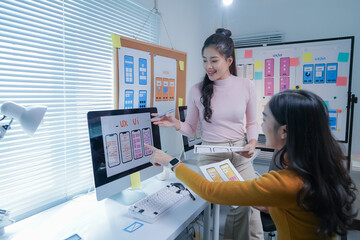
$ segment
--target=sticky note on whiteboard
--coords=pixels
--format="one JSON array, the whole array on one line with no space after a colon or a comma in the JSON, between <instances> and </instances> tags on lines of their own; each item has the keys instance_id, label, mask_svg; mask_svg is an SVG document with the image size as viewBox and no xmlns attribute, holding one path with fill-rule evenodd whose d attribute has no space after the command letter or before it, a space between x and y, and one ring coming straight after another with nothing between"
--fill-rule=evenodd
<instances>
[{"instance_id":1,"label":"sticky note on whiteboard","mask_svg":"<svg viewBox=\"0 0 360 240\"><path fill-rule=\"evenodd\" d=\"M313 54L311 53L304 53L303 56L303 62L312 62L313 56Z\"/></svg>"}]
</instances>

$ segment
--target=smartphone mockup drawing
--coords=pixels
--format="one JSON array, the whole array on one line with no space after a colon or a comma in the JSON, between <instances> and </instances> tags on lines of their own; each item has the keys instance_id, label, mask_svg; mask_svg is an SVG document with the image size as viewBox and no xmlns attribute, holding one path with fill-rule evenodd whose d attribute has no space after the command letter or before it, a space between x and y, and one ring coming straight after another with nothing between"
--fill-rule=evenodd
<instances>
[{"instance_id":1,"label":"smartphone mockup drawing","mask_svg":"<svg viewBox=\"0 0 360 240\"><path fill-rule=\"evenodd\" d=\"M174 101L175 99L175 79L169 79L169 101Z\"/></svg>"},{"instance_id":2,"label":"smartphone mockup drawing","mask_svg":"<svg viewBox=\"0 0 360 240\"><path fill-rule=\"evenodd\" d=\"M127 130L126 132L121 132L119 136L120 140L120 144L122 156L122 162L125 163L129 162L133 159L132 155L132 151L130 138L130 134Z\"/></svg>"},{"instance_id":3,"label":"smartphone mockup drawing","mask_svg":"<svg viewBox=\"0 0 360 240\"><path fill-rule=\"evenodd\" d=\"M338 64L336 63L328 63L326 67L326 83L336 83L337 79L338 68Z\"/></svg>"},{"instance_id":4,"label":"smartphone mockup drawing","mask_svg":"<svg viewBox=\"0 0 360 240\"><path fill-rule=\"evenodd\" d=\"M168 101L169 93L169 83L168 78L163 78L163 93L162 100L164 101Z\"/></svg>"},{"instance_id":5,"label":"smartphone mockup drawing","mask_svg":"<svg viewBox=\"0 0 360 240\"><path fill-rule=\"evenodd\" d=\"M328 110L329 117L329 121L330 129L332 130L336 130L337 128L337 121L338 115L336 110Z\"/></svg>"},{"instance_id":6,"label":"smartphone mockup drawing","mask_svg":"<svg viewBox=\"0 0 360 240\"><path fill-rule=\"evenodd\" d=\"M283 91L289 89L289 77L280 77L280 91Z\"/></svg>"},{"instance_id":7,"label":"smartphone mockup drawing","mask_svg":"<svg viewBox=\"0 0 360 240\"><path fill-rule=\"evenodd\" d=\"M214 167L210 167L212 168L207 168L206 170L209 175L214 182L223 182L223 180L219 174Z\"/></svg>"},{"instance_id":8,"label":"smartphone mockup drawing","mask_svg":"<svg viewBox=\"0 0 360 240\"><path fill-rule=\"evenodd\" d=\"M134 90L127 89L128 90L125 90L124 108L125 109L132 109L134 106Z\"/></svg>"},{"instance_id":9,"label":"smartphone mockup drawing","mask_svg":"<svg viewBox=\"0 0 360 240\"><path fill-rule=\"evenodd\" d=\"M146 108L147 102L147 91L145 90L139 90L139 108Z\"/></svg>"},{"instance_id":10,"label":"smartphone mockup drawing","mask_svg":"<svg viewBox=\"0 0 360 240\"><path fill-rule=\"evenodd\" d=\"M134 82L134 57L132 56L125 55L124 58L124 63L125 79L125 83L128 84L133 84Z\"/></svg>"},{"instance_id":11,"label":"smartphone mockup drawing","mask_svg":"<svg viewBox=\"0 0 360 240\"><path fill-rule=\"evenodd\" d=\"M315 84L325 83L325 64L315 64Z\"/></svg>"},{"instance_id":12,"label":"smartphone mockup drawing","mask_svg":"<svg viewBox=\"0 0 360 240\"><path fill-rule=\"evenodd\" d=\"M283 57L285 58L280 58L280 76L289 76L290 72L290 58L288 57Z\"/></svg>"},{"instance_id":13,"label":"smartphone mockup drawing","mask_svg":"<svg viewBox=\"0 0 360 240\"><path fill-rule=\"evenodd\" d=\"M162 101L162 78L158 77L157 77L155 81L155 86L156 84L155 89L156 87L155 94L155 101Z\"/></svg>"},{"instance_id":14,"label":"smartphone mockup drawing","mask_svg":"<svg viewBox=\"0 0 360 240\"><path fill-rule=\"evenodd\" d=\"M274 95L274 78L265 78L264 95L266 96L270 96Z\"/></svg>"},{"instance_id":15,"label":"smartphone mockup drawing","mask_svg":"<svg viewBox=\"0 0 360 240\"><path fill-rule=\"evenodd\" d=\"M303 83L306 84L312 84L313 82L313 68L314 68L313 64L308 64L303 66Z\"/></svg>"},{"instance_id":16,"label":"smartphone mockup drawing","mask_svg":"<svg viewBox=\"0 0 360 240\"><path fill-rule=\"evenodd\" d=\"M142 130L143 140L144 144L153 145L152 141L151 130L150 128L143 128ZM145 156L151 155L152 153L152 152L149 148L145 147L144 148L144 152Z\"/></svg>"},{"instance_id":17,"label":"smartphone mockup drawing","mask_svg":"<svg viewBox=\"0 0 360 240\"><path fill-rule=\"evenodd\" d=\"M265 67L264 65L265 71L265 77L274 77L274 59L272 58L270 59L265 59Z\"/></svg>"},{"instance_id":18,"label":"smartphone mockup drawing","mask_svg":"<svg viewBox=\"0 0 360 240\"><path fill-rule=\"evenodd\" d=\"M143 157L142 146L141 133L139 129L135 130L133 130L131 131L132 141L133 150L134 160L139 159Z\"/></svg>"},{"instance_id":19,"label":"smartphone mockup drawing","mask_svg":"<svg viewBox=\"0 0 360 240\"><path fill-rule=\"evenodd\" d=\"M231 168L226 162L225 164L221 165L220 164L220 168L230 181L239 181L239 180Z\"/></svg>"},{"instance_id":20,"label":"smartphone mockup drawing","mask_svg":"<svg viewBox=\"0 0 360 240\"><path fill-rule=\"evenodd\" d=\"M142 58L139 58L139 84L142 85L146 85L147 83L147 60Z\"/></svg>"},{"instance_id":21,"label":"smartphone mockup drawing","mask_svg":"<svg viewBox=\"0 0 360 240\"><path fill-rule=\"evenodd\" d=\"M246 78L247 78L251 80L255 79L254 78L254 64L246 64Z\"/></svg>"},{"instance_id":22,"label":"smartphone mockup drawing","mask_svg":"<svg viewBox=\"0 0 360 240\"><path fill-rule=\"evenodd\" d=\"M116 166L120 164L120 155L119 150L118 137L116 133L112 133L114 134L109 134L105 136L106 146L106 151L108 163L108 167L111 168Z\"/></svg>"}]
</instances>

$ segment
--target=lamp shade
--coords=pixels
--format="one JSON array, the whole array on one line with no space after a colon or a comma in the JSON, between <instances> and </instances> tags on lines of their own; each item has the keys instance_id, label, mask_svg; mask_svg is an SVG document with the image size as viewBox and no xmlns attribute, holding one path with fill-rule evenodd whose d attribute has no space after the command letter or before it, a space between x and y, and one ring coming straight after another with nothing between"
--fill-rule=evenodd
<instances>
[{"instance_id":1,"label":"lamp shade","mask_svg":"<svg viewBox=\"0 0 360 240\"><path fill-rule=\"evenodd\" d=\"M2 104L1 109L1 113L6 116L9 117L13 118L19 121L23 129L27 134L32 135L36 131L42 120L44 116L47 109L47 107L43 106L34 106L24 107L20 105L13 102L6 102Z\"/></svg>"}]
</instances>

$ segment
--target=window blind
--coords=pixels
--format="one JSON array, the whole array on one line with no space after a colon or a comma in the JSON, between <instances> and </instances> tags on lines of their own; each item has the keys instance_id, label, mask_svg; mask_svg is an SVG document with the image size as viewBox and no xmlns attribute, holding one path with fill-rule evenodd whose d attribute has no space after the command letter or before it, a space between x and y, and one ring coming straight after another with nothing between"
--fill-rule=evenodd
<instances>
[{"instance_id":1,"label":"window blind","mask_svg":"<svg viewBox=\"0 0 360 240\"><path fill-rule=\"evenodd\" d=\"M15 119L11 128L0 142L0 208L10 210L12 218L19 220L67 200L80 193L84 193L93 186L92 166L86 115L89 110L113 109L113 57L111 33L132 37L137 36L138 40L158 44L160 27L158 15L129 1L122 0L82 1L59 0L15 1L1 0L0 8L0 105L5 101L12 101L25 106L40 104L48 107L43 123L32 138L23 132L19 123Z\"/></svg>"}]
</instances>

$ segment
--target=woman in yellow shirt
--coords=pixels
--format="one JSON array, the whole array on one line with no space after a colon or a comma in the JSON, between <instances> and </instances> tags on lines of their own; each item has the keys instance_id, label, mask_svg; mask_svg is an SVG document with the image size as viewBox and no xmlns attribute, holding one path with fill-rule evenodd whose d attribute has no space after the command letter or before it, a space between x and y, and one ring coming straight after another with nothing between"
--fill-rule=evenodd
<instances>
[{"instance_id":1,"label":"woman in yellow shirt","mask_svg":"<svg viewBox=\"0 0 360 240\"><path fill-rule=\"evenodd\" d=\"M327 109L322 99L313 93L303 90L287 90L274 95L264 109L262 129L266 137L268 146L279 150L280 158L280 170L264 174L257 179L240 182L236 181L224 182L210 182L195 172L188 168L178 160L157 149L152 147L154 153L151 160L153 164L167 166L170 162L177 177L202 198L213 203L227 205L266 206L277 228L278 240L301 239L336 239L337 234L344 235L348 226L357 213L351 208L354 201L356 188L343 164L345 158L339 145L333 137L330 130Z\"/></svg>"}]
</instances>

